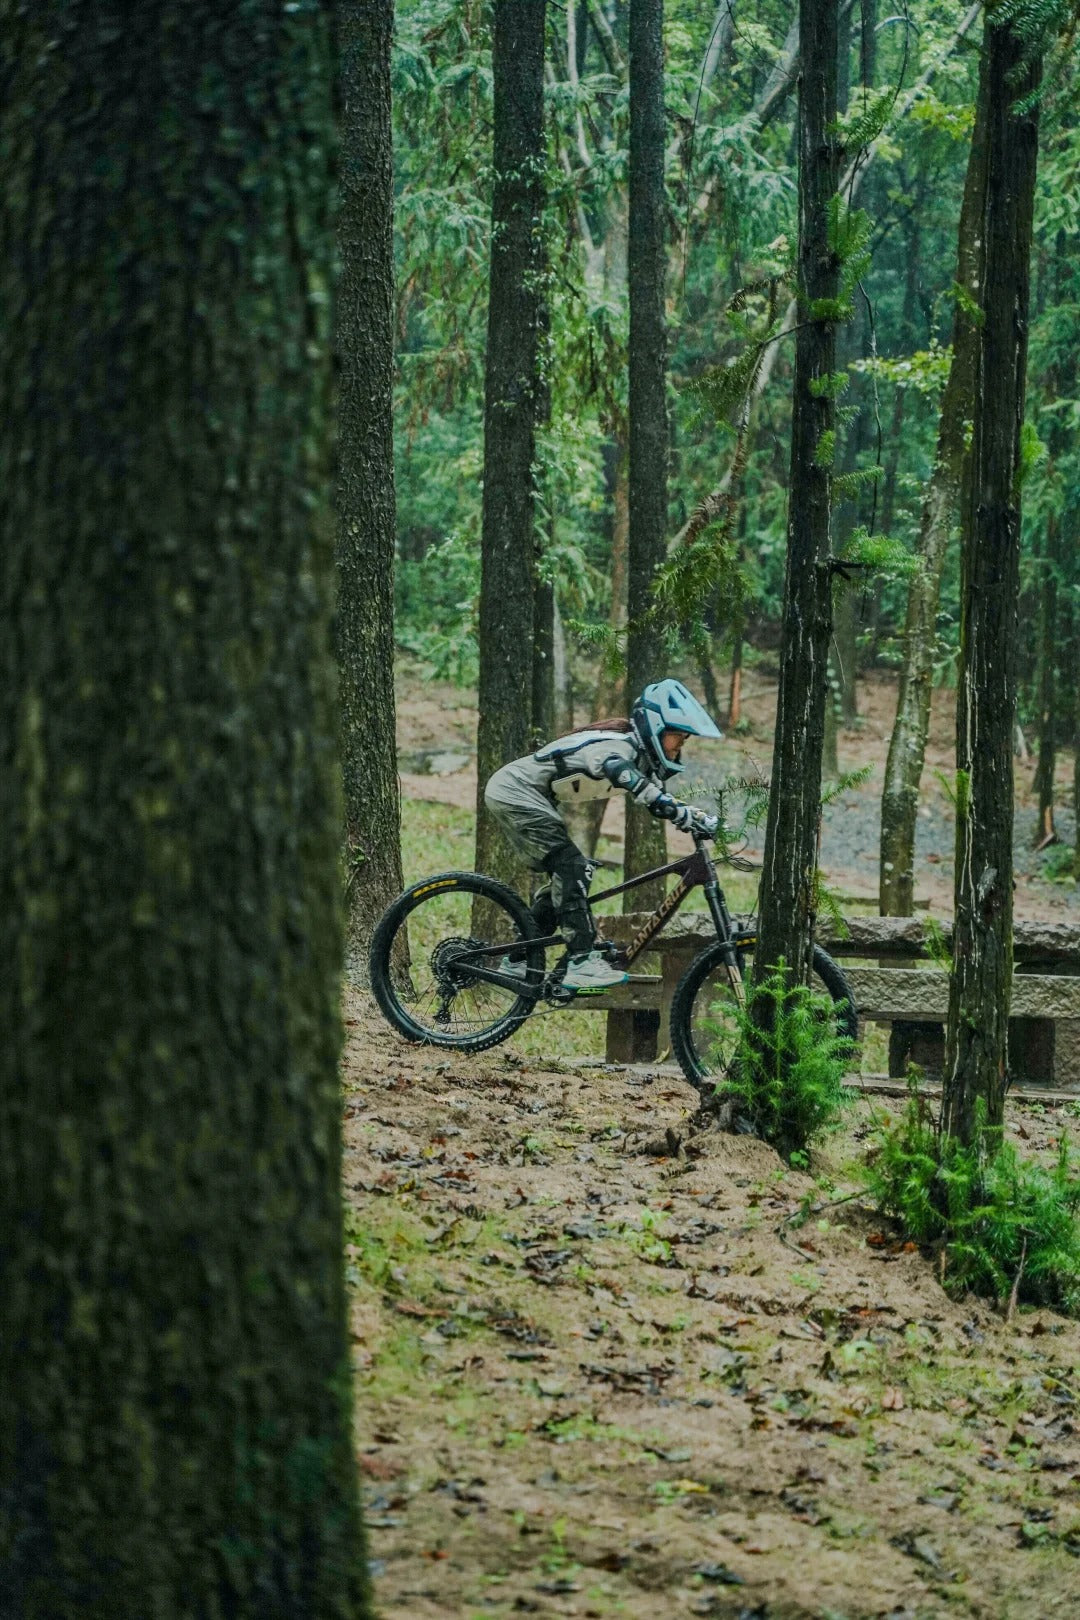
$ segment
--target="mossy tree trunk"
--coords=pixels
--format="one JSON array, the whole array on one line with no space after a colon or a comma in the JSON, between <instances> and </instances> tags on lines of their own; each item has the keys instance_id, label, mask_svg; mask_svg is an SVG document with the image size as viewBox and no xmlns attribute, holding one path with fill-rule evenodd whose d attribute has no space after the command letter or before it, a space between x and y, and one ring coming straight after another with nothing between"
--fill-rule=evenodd
<instances>
[{"instance_id":1,"label":"mossy tree trunk","mask_svg":"<svg viewBox=\"0 0 1080 1620\"><path fill-rule=\"evenodd\" d=\"M542 212L543 204L543 83L546 0L495 0L493 11L494 175L485 386L480 608L479 613L477 868L511 881L522 881L521 863L485 811L483 795L487 779L498 767L530 751L532 740L536 538L534 532L536 427L546 403L539 362L544 321Z\"/></svg>"},{"instance_id":2,"label":"mossy tree trunk","mask_svg":"<svg viewBox=\"0 0 1080 1620\"><path fill-rule=\"evenodd\" d=\"M831 389L820 386L835 370L835 324L815 314L815 301L838 298L838 263L828 241L828 208L838 184L838 153L830 131L836 120L837 0L800 0L802 68L800 84L798 297L800 306L796 345L788 524L779 691L760 901L759 946L755 956L755 975L760 981L781 958L799 979L809 977L831 616L830 521L831 478L828 448L836 424Z\"/></svg>"},{"instance_id":3,"label":"mossy tree trunk","mask_svg":"<svg viewBox=\"0 0 1080 1620\"><path fill-rule=\"evenodd\" d=\"M975 1140L981 1109L990 1127L1002 1125L1013 954L1013 754L1020 526L1020 445L1024 412L1031 239L1038 139L1037 109L1018 116L1013 106L1039 83L1038 63L1024 63L1022 46L1008 24L986 21L987 86L986 170L978 232L982 244L979 329L971 466L962 516L960 657L957 698L957 813L954 942L945 1056L942 1130L967 1142Z\"/></svg>"},{"instance_id":4,"label":"mossy tree trunk","mask_svg":"<svg viewBox=\"0 0 1080 1620\"><path fill-rule=\"evenodd\" d=\"M0 143L6 175L0 215L0 757L0 1611L21 1620L358 1619L370 1613L352 1444L340 1188L340 783L334 724L330 303L333 259L333 50L330 13L315 2L44 0L31 6L0 3Z\"/></svg>"},{"instance_id":5,"label":"mossy tree trunk","mask_svg":"<svg viewBox=\"0 0 1080 1620\"><path fill-rule=\"evenodd\" d=\"M975 397L978 326L975 314L979 292L980 244L986 177L987 80L985 61L981 70L975 122L960 214L951 365L942 399L934 466L923 502L916 551L919 568L909 586L896 715L887 756L882 797L879 873L879 908L882 915L911 915L914 908L914 857L919 791L929 730L941 579L947 545L961 505Z\"/></svg>"},{"instance_id":6,"label":"mossy tree trunk","mask_svg":"<svg viewBox=\"0 0 1080 1620\"><path fill-rule=\"evenodd\" d=\"M664 163L665 144L663 0L629 0L629 93L630 97L628 282L629 286L629 479L627 696L631 703L647 684L665 677L664 637L648 618L654 577L665 556L669 438L666 392L665 272L666 254ZM633 876L665 862L664 822L627 809L624 872ZM662 899L663 884L651 884L627 894L624 903L628 909L646 908Z\"/></svg>"},{"instance_id":7,"label":"mossy tree trunk","mask_svg":"<svg viewBox=\"0 0 1080 1620\"><path fill-rule=\"evenodd\" d=\"M341 192L338 219L341 270L337 304L339 399L337 591L336 629L344 796L347 915L347 966L351 977L364 980L369 939L382 912L403 887L395 726L393 599L395 508L392 417L394 360L393 179L390 72L394 0L340 0L337 11L340 49Z\"/></svg>"}]
</instances>

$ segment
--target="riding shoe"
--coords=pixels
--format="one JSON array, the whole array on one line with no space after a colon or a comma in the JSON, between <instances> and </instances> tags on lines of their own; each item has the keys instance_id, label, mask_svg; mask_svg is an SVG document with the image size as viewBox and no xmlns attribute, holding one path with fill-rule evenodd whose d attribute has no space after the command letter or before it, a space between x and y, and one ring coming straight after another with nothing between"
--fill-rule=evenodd
<instances>
[{"instance_id":1,"label":"riding shoe","mask_svg":"<svg viewBox=\"0 0 1080 1620\"><path fill-rule=\"evenodd\" d=\"M564 988L579 991L603 990L627 981L628 975L626 971L615 966L599 951L594 951L570 958L562 983Z\"/></svg>"}]
</instances>

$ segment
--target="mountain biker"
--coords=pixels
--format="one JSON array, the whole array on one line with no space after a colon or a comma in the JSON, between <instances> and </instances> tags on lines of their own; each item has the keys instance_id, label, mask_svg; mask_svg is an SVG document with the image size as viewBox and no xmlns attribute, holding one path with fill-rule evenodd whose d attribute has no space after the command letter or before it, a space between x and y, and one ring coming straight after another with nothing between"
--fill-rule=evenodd
<instances>
[{"instance_id":1,"label":"mountain biker","mask_svg":"<svg viewBox=\"0 0 1080 1620\"><path fill-rule=\"evenodd\" d=\"M678 801L667 792L663 783L684 769L679 757L687 736L720 738L722 734L704 708L679 680L667 679L648 685L632 707L630 719L602 720L544 745L532 755L511 762L494 773L485 787L485 805L513 848L533 869L551 875L550 897L559 931L567 941L568 961L562 982L566 988L582 991L602 989L626 981L627 973L613 965L595 945L596 937L587 898L594 867L571 840L562 812L565 805L607 797L620 790L655 816L672 822L680 830L715 835L718 817Z\"/></svg>"}]
</instances>

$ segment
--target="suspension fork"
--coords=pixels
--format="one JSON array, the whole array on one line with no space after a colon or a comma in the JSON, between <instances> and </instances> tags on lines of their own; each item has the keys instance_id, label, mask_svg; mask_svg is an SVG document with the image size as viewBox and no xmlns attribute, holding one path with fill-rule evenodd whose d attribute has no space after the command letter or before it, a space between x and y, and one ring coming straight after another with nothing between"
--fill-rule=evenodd
<instances>
[{"instance_id":1,"label":"suspension fork","mask_svg":"<svg viewBox=\"0 0 1080 1620\"><path fill-rule=\"evenodd\" d=\"M721 947L721 953L734 999L741 1008L746 1004L745 984L734 943L734 927L715 870L710 864L710 871L703 884L707 904L715 926Z\"/></svg>"}]
</instances>

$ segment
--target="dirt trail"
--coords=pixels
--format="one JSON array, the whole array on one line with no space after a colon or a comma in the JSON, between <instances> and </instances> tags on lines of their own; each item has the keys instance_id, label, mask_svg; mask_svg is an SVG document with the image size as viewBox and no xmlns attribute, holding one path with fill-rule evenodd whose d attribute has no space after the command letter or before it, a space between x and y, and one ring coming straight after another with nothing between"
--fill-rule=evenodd
<instances>
[{"instance_id":1,"label":"dirt trail","mask_svg":"<svg viewBox=\"0 0 1080 1620\"><path fill-rule=\"evenodd\" d=\"M353 997L344 1070L350 1232L347 1253L358 1378L357 1424L378 1609L384 1620L472 1620L528 1614L661 1620L690 1614L775 1620L962 1615L1002 1620L1074 1614L1080 1599L1080 1327L1042 1310L1007 1325L983 1304L950 1302L918 1252L905 1252L856 1201L820 1212L799 1228L784 1224L801 1202L829 1196L755 1140L685 1134L694 1094L681 1082L640 1071L533 1067L507 1049L465 1060L403 1045ZM1013 1116L1029 1150L1047 1150L1062 1119L1031 1108ZM849 1134L814 1171L839 1167L857 1145Z\"/></svg>"}]
</instances>

